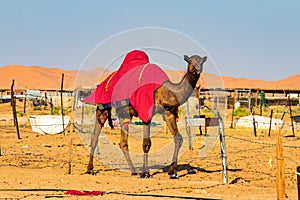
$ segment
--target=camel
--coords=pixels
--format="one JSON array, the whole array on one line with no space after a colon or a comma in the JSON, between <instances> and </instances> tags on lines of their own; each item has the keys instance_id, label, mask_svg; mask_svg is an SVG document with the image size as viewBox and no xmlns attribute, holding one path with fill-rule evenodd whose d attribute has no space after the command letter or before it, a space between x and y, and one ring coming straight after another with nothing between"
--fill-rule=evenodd
<instances>
[{"instance_id":1,"label":"camel","mask_svg":"<svg viewBox=\"0 0 300 200\"><path fill-rule=\"evenodd\" d=\"M174 139L175 148L173 154L172 162L169 167L168 174L171 178L178 178L177 171L177 162L179 150L183 141L182 136L179 132L176 122L178 107L187 101L190 96L191 96L203 70L203 65L207 58L196 55L189 57L185 55L184 59L187 63L187 70L181 81L178 83L173 83L168 80L164 82L161 86L154 91L154 108L152 117L157 113L163 114L168 128ZM128 144L128 124L131 120L133 116L137 117L138 115L137 111L129 104L129 106L116 107L116 112L119 118L121 128L120 147L130 168L132 175L138 175L138 174L130 158ZM111 127L111 107L105 108L101 108L97 107L96 112L96 123L91 138L91 151L86 173L89 174L95 174L94 169L93 161L95 149L98 143L98 138L106 120L108 120ZM150 128L150 121L143 121L143 139L142 146L144 154L142 171L140 175L141 178L151 178L148 165L148 153L151 147Z\"/></svg>"}]
</instances>

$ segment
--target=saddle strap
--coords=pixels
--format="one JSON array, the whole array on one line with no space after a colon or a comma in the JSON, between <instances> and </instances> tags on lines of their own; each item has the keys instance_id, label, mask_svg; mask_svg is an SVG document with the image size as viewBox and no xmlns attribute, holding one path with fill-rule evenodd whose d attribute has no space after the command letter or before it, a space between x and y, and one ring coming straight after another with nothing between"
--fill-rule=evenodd
<instances>
[{"instance_id":1,"label":"saddle strap","mask_svg":"<svg viewBox=\"0 0 300 200\"><path fill-rule=\"evenodd\" d=\"M148 63L144 65L139 75L139 80L138 78L139 83L139 85L144 71L144 69L151 63Z\"/></svg>"},{"instance_id":2,"label":"saddle strap","mask_svg":"<svg viewBox=\"0 0 300 200\"><path fill-rule=\"evenodd\" d=\"M139 75L138 82L139 80L139 85L144 71L144 69L151 63L146 63L143 67ZM107 93L108 91L108 87L111 80L114 76L117 71L114 71L116 72L112 72L114 73L112 74L107 82L105 88Z\"/></svg>"},{"instance_id":3,"label":"saddle strap","mask_svg":"<svg viewBox=\"0 0 300 200\"><path fill-rule=\"evenodd\" d=\"M107 93L108 91L108 87L111 80L117 71L113 72L113 73L107 82L105 88Z\"/></svg>"}]
</instances>

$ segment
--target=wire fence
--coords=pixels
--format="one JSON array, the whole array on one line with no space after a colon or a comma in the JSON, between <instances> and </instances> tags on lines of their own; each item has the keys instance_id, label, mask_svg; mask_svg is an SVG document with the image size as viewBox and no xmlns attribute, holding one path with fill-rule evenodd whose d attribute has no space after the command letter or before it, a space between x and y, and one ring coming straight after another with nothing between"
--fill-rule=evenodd
<instances>
[{"instance_id":1,"label":"wire fence","mask_svg":"<svg viewBox=\"0 0 300 200\"><path fill-rule=\"evenodd\" d=\"M233 129L225 128L225 136L227 148L228 166L230 184L250 184L256 181L261 188L271 186L276 182L276 161L277 159L275 151L276 144L274 136L269 137L265 136L259 137L254 137L251 132L253 130L246 130L239 128ZM29 152L11 149L4 149L1 153L16 158L14 162L10 159L0 163L0 167L14 167L32 169L57 168L63 168L68 162L67 158L60 158L60 156L54 157L52 154L38 153L38 149L34 152ZM283 148L285 164L285 177L287 181L287 188L296 188L296 167L300 165L299 158L300 139L297 137L282 137L283 141ZM216 144L215 149L203 159L201 160L196 156L193 157L194 161L184 158L185 154L183 155L182 160L188 162L200 173L218 173L218 174L222 173L222 168L221 157L218 144ZM14 126L13 121L9 121L9 118L2 121L7 123L0 123L0 132L7 131L14 132ZM77 166L77 172L84 171L86 168L86 163L79 160L72 160L73 165ZM30 125L29 121L19 124L20 129L25 129L42 126L51 126L47 124ZM201 136L197 135L193 140L199 139L204 140L205 137L219 137L214 135ZM152 138L158 138L165 139L171 136L154 135ZM17 105L18 110L24 107ZM196 149L200 149L202 147L197 145ZM83 156L79 152L76 156ZM149 189L144 191L155 191L155 189L153 190ZM271 181L266 185L266 180ZM109 130L105 132L109 135ZM44 148L52 148L50 147L44 146ZM61 148L66 148L66 146L62 146ZM57 125L61 124L53 124Z\"/></svg>"}]
</instances>

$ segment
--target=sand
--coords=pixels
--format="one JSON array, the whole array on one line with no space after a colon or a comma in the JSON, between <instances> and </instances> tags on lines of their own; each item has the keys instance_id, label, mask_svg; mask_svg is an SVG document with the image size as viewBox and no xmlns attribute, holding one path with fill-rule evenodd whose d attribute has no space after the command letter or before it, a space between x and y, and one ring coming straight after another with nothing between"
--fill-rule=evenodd
<instances>
[{"instance_id":1,"label":"sand","mask_svg":"<svg viewBox=\"0 0 300 200\"><path fill-rule=\"evenodd\" d=\"M67 129L65 134L47 135L33 133L28 120L29 113L20 118L20 133L22 139L18 140L10 115L10 104L1 104L1 115L7 114L7 117L0 120L0 143L1 147L0 166L1 171L0 178L0 198L31 199L53 198L80 199L172 199L172 197L220 199L276 199L276 146L275 130L271 132L271 137L267 136L268 130L258 130L258 137L253 137L252 129L242 128L228 129L229 119L225 120L227 127L225 128L228 169L228 183L224 185L220 147L218 140L205 157L201 158L200 152L203 147L203 141L213 135L203 136L199 135L197 128L193 129L196 134L193 143L194 150L183 149L179 161L179 179L170 179L164 169L155 167L151 168L152 179L142 179L137 176L131 176L130 172L118 170L104 164L104 160L95 160L95 169L98 173L94 175L85 174L89 156L89 150L79 136L78 130L71 134ZM297 199L296 167L299 166L299 140L300 132L296 130L296 137L285 137L291 135L291 127L287 124L281 132L282 136L285 171L286 194L289 199ZM161 147L172 142L171 136L162 131L152 137L153 147L150 152L154 152ZM104 191L102 197L73 196L63 194L68 190ZM119 139L119 128L112 130L105 128L102 133L117 147ZM130 151L135 152L141 152L141 143L132 135L129 139ZM72 136L72 146L71 175L67 174L69 144ZM105 162L109 161L114 162L116 158L110 155L104 155ZM186 172L190 166L197 172L191 175ZM160 125L163 131L164 125ZM185 141L187 139L183 132ZM19 191L25 189L29 191ZM11 191L2 191L6 189Z\"/></svg>"},{"instance_id":2,"label":"sand","mask_svg":"<svg viewBox=\"0 0 300 200\"><path fill-rule=\"evenodd\" d=\"M23 89L60 90L61 84L62 74L64 74L64 90L72 90L78 87L94 87L113 71L100 68L89 70L65 70L57 68L48 68L37 66L9 65L11 66L6 66L0 67L0 89L10 89L12 83L12 79L15 79L15 89ZM265 89L290 89L299 90L300 86L294 83L300 82L300 75L294 75L281 80L271 80L273 81L257 80L225 76L219 76L205 72L205 68L203 73L202 73L198 83L203 88L215 88L213 87L222 88L251 88L258 89L256 88ZM185 72L179 71L165 70L169 77L173 82L177 82L181 80L180 76Z\"/></svg>"},{"instance_id":3,"label":"sand","mask_svg":"<svg viewBox=\"0 0 300 200\"><path fill-rule=\"evenodd\" d=\"M271 137L267 137L268 130L258 130L258 136L254 137L251 129L241 128L229 129L230 116L227 116L225 129L228 165L228 183L224 185L219 141L212 148L203 159L203 145L209 145L206 138L213 137L210 133L206 136L200 136L196 127L193 132L197 134L193 142L194 151L183 149L179 161L179 179L169 179L168 175L163 168L151 167L152 179L142 179L137 176L131 176L130 172L119 170L112 166L107 166L107 162L115 163L116 157L109 155L103 155L103 159L95 159L96 176L84 174L89 158L89 150L86 146L87 140L83 141L77 129L74 133L68 132L69 128L66 130L66 134L44 135L32 132L28 119L31 114L46 114L50 111L34 111L29 107L25 116L19 117L21 140L17 139L16 129L13 125L10 103L6 104L0 104L0 144L1 148L0 165L1 172L0 177L0 199L41 199L45 198L88 199L170 199L174 197L219 199L276 199L276 170L277 166L275 130L271 132ZM6 89L10 87L12 78L16 81L15 89L60 89L61 74L65 73L65 89L73 89L76 71L69 71L37 67L12 66L0 68L0 88ZM288 199L297 199L296 167L300 165L299 160L300 133L296 130L296 137L285 137L291 135L291 129L287 117L285 129L281 131L284 157L286 192ZM226 87L236 86L277 88L279 84L283 88L295 88L295 82L299 82L299 74L283 80L271 82L226 77L222 77ZM161 147L171 144L172 139L165 131L161 131L152 138L153 146L150 152L155 153ZM67 190L75 190L101 191L105 194L101 197L73 196L63 194ZM117 147L119 139L119 129L112 130L105 128L102 134L107 138ZM141 153L141 141L132 135L129 139L131 152ZM72 136L72 168L71 175L67 174L69 144ZM196 174L188 174L187 169L191 167L196 170ZM203 78L210 81L214 75L204 74ZM83 78L97 73L84 72ZM165 155L157 156L157 159L161 157L167 160L172 158ZM18 111L22 110L22 103L16 107ZM159 129L164 130L164 123ZM185 134L183 139L187 139Z\"/></svg>"}]
</instances>

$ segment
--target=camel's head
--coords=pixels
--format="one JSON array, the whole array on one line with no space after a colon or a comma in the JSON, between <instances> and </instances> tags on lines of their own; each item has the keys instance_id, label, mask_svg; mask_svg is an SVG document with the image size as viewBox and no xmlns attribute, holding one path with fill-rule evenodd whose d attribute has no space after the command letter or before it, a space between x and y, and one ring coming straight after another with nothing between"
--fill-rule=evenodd
<instances>
[{"instance_id":1,"label":"camel's head","mask_svg":"<svg viewBox=\"0 0 300 200\"><path fill-rule=\"evenodd\" d=\"M186 55L184 55L184 59L187 63L188 61L188 71L192 73L193 74L197 74L199 75L203 70L203 66L204 62L208 59L207 58L206 56L202 58L201 57L197 55L192 55L194 56L189 57Z\"/></svg>"}]
</instances>

